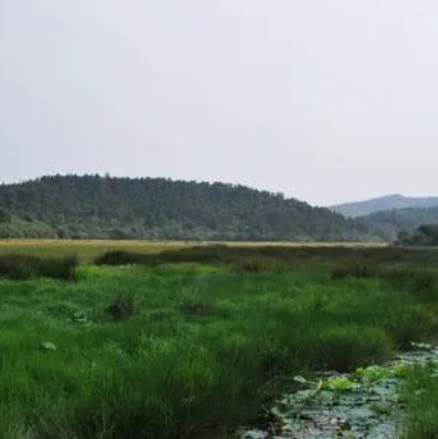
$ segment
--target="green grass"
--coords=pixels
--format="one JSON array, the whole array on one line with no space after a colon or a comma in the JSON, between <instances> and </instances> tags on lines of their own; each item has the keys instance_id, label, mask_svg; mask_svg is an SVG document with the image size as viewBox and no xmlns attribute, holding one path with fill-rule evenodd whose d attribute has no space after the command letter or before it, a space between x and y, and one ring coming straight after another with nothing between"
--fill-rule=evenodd
<instances>
[{"instance_id":1,"label":"green grass","mask_svg":"<svg viewBox=\"0 0 438 439\"><path fill-rule=\"evenodd\" d=\"M434 439L438 437L438 388L437 369L436 365L417 367L409 374L407 383L404 389L403 395L406 400L408 409L408 417L401 434L401 439Z\"/></svg>"},{"instance_id":2,"label":"green grass","mask_svg":"<svg viewBox=\"0 0 438 439\"><path fill-rule=\"evenodd\" d=\"M146 257L139 265L97 266L86 263L77 268L74 282L44 278L17 281L0 278L0 438L5 439L191 439L229 438L236 427L255 420L263 407L268 405L292 383L292 376L324 369L350 371L359 366L383 362L412 341L432 340L438 329L438 307L433 263L434 253L397 254L403 250L386 249L292 248L205 247L164 253L159 259ZM379 266L379 272L364 275L353 266L350 274L337 277L331 273L335 265L346 265L353 255ZM416 273L404 276L402 267L408 267ZM54 343L56 350L44 348L46 342ZM435 437L418 435L417 439Z\"/></svg>"}]
</instances>

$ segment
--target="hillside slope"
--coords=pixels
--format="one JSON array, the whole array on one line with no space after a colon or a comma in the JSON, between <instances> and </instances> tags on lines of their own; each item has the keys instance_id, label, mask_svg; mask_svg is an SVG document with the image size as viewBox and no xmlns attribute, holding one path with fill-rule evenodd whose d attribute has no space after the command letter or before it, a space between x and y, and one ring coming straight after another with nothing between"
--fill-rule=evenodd
<instances>
[{"instance_id":1,"label":"hillside slope","mask_svg":"<svg viewBox=\"0 0 438 439\"><path fill-rule=\"evenodd\" d=\"M0 185L0 237L119 238L179 239L226 240L287 240L302 241L306 240L329 241L367 240L373 237L367 226L345 218L324 208L316 208L294 199L285 199L282 195L259 191L245 187L218 183L201 183L152 178L137 179L71 175L47 177L18 184Z\"/></svg>"},{"instance_id":2,"label":"hillside slope","mask_svg":"<svg viewBox=\"0 0 438 439\"><path fill-rule=\"evenodd\" d=\"M438 207L433 207L431 208L416 208L400 209L388 211L377 212L370 215L364 216L356 219L366 228L370 228L376 231L380 236L384 236L388 240L394 240L399 232L403 231L412 232L416 230L420 226L426 224L438 224Z\"/></svg>"},{"instance_id":3,"label":"hillside slope","mask_svg":"<svg viewBox=\"0 0 438 439\"><path fill-rule=\"evenodd\" d=\"M388 211L396 209L415 208L421 208L438 207L438 197L408 197L397 194L367 200L331 206L330 209L345 216L354 218L357 217L372 214L381 211Z\"/></svg>"}]
</instances>

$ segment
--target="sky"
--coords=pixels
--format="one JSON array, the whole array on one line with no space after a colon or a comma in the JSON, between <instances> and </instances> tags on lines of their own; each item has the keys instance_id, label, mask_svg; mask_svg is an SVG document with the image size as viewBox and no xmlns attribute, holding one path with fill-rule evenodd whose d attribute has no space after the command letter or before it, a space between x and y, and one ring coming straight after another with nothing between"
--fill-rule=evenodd
<instances>
[{"instance_id":1,"label":"sky","mask_svg":"<svg viewBox=\"0 0 438 439\"><path fill-rule=\"evenodd\" d=\"M169 177L175 179L237 183L278 192L319 206L395 193L410 195L438 195L438 79L438 1L429 0L103 0L0 0L0 182L16 182L51 174L109 174L113 176Z\"/></svg>"}]
</instances>

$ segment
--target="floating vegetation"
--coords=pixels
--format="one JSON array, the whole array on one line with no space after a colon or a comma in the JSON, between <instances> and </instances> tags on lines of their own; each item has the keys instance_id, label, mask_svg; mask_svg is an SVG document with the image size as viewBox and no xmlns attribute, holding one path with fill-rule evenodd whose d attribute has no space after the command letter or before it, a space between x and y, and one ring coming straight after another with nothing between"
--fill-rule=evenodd
<instances>
[{"instance_id":1,"label":"floating vegetation","mask_svg":"<svg viewBox=\"0 0 438 439\"><path fill-rule=\"evenodd\" d=\"M239 432L241 439L268 439L274 437L278 439L337 439L341 438L358 439L395 439L400 431L405 411L405 403L399 392L403 380L414 367L427 366L432 375L438 374L438 348L422 343L412 343L415 350L399 355L395 361L382 365L373 365L366 367L359 367L351 374L316 374L315 379L307 379L301 376L295 376L294 381L304 388L292 393L284 395L269 411L269 415L275 419L270 430L264 431L257 429Z\"/></svg>"}]
</instances>

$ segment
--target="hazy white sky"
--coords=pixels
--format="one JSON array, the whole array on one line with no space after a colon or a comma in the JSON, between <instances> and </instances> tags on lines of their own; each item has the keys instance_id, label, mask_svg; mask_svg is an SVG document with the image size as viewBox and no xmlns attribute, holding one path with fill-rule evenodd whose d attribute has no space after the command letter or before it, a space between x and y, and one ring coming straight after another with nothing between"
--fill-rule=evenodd
<instances>
[{"instance_id":1,"label":"hazy white sky","mask_svg":"<svg viewBox=\"0 0 438 439\"><path fill-rule=\"evenodd\" d=\"M175 178L239 183L284 193L319 205L398 192L410 195L438 195L438 2L434 0L5 0L0 0L0 181L11 182L54 173L106 173L133 176L163 176Z\"/></svg>"}]
</instances>

